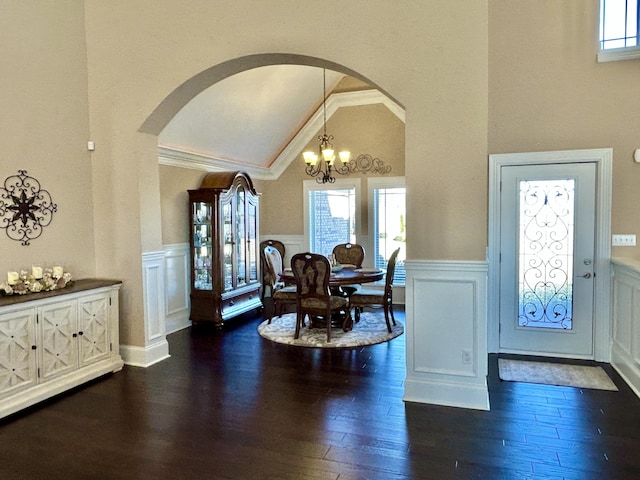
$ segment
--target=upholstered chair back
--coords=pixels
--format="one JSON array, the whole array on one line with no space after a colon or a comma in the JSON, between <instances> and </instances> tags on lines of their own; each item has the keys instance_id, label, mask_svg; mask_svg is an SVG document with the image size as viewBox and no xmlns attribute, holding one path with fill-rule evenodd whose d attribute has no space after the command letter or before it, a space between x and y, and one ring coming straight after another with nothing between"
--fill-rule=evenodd
<instances>
[{"instance_id":1,"label":"upholstered chair back","mask_svg":"<svg viewBox=\"0 0 640 480\"><path fill-rule=\"evenodd\" d=\"M361 268L365 257L364 247L358 244L346 243L342 244L339 244L335 246L332 253L335 255L337 262L344 265L347 264L355 265L357 268Z\"/></svg>"},{"instance_id":2,"label":"upholstered chair back","mask_svg":"<svg viewBox=\"0 0 640 480\"><path fill-rule=\"evenodd\" d=\"M330 301L330 296L329 281L331 272L331 268L328 259L322 255L308 252L307 253L297 254L292 257L291 266L294 276L296 280L297 290L301 306L306 309L310 308L315 309L327 308Z\"/></svg>"},{"instance_id":3,"label":"upholstered chair back","mask_svg":"<svg viewBox=\"0 0 640 480\"><path fill-rule=\"evenodd\" d=\"M264 255L266 272L265 270L263 277L266 287L270 288L272 292L281 281L280 276L283 270L283 265L282 258L279 251L274 246L266 246L263 251Z\"/></svg>"}]
</instances>

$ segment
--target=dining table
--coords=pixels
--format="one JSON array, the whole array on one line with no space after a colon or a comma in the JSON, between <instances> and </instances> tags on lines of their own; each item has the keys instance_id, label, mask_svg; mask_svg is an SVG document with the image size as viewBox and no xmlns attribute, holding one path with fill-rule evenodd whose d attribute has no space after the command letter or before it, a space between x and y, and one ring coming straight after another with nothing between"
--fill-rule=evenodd
<instances>
[{"instance_id":1,"label":"dining table","mask_svg":"<svg viewBox=\"0 0 640 480\"><path fill-rule=\"evenodd\" d=\"M348 297L349 295L347 290L341 288L347 285L353 285L381 281L384 277L385 271L377 268L357 268L352 265L342 265L340 269L332 269L329 280L329 285L333 295ZM350 331L353 327L353 321L349 308L342 315L338 316L332 321L332 325L339 326L346 332ZM280 279L287 285L295 285L295 278L291 268L285 268L280 275ZM316 317L311 319L313 328L324 328L325 324L321 318Z\"/></svg>"},{"instance_id":2,"label":"dining table","mask_svg":"<svg viewBox=\"0 0 640 480\"><path fill-rule=\"evenodd\" d=\"M353 266L343 265L339 271L334 271L330 274L329 285L332 288L338 288L345 285L355 284L370 283L382 280L384 276L385 271L377 268L356 268ZM280 275L281 280L286 284L295 285L295 278L291 269L286 267Z\"/></svg>"}]
</instances>

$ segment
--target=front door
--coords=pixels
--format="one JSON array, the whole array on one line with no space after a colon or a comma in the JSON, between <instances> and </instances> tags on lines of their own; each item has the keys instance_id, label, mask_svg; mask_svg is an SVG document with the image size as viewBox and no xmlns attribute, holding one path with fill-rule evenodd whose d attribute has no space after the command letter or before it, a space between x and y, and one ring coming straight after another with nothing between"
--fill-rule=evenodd
<instances>
[{"instance_id":1,"label":"front door","mask_svg":"<svg viewBox=\"0 0 640 480\"><path fill-rule=\"evenodd\" d=\"M593 318L596 186L596 163L564 163L560 164L501 166L500 221L500 351L555 356L593 356Z\"/></svg>"}]
</instances>

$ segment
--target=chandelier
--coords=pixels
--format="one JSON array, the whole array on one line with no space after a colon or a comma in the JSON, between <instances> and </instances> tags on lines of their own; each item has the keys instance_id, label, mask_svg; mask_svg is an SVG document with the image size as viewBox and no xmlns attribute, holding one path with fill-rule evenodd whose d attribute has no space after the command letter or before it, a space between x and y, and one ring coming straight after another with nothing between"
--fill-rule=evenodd
<instances>
[{"instance_id":1,"label":"chandelier","mask_svg":"<svg viewBox=\"0 0 640 480\"><path fill-rule=\"evenodd\" d=\"M326 70L323 68L323 134L318 136L319 144L319 154L309 151L303 152L303 158L306 164L305 171L308 175L316 178L316 182L321 184L330 183L335 183L335 177L331 174L335 172L342 175L347 175L351 173L360 172L365 173L370 172L383 175L391 171L391 166L385 165L385 162L368 154L361 154L354 160L350 158L350 152L345 150L338 153L339 160L339 164L336 164L336 157L334 148L331 142L335 136L327 134L326 121Z\"/></svg>"},{"instance_id":2,"label":"chandelier","mask_svg":"<svg viewBox=\"0 0 640 480\"><path fill-rule=\"evenodd\" d=\"M323 134L318 136L319 144L319 154L309 151L303 152L303 158L306 164L305 172L310 176L316 177L316 182L321 183L334 183L336 179L332 176L332 172L337 172L342 175L350 173L347 164L350 159L350 152L345 150L338 153L339 158L342 165L340 166L335 165L336 156L332 141L335 136L327 134L326 121L326 70L323 68Z\"/></svg>"}]
</instances>

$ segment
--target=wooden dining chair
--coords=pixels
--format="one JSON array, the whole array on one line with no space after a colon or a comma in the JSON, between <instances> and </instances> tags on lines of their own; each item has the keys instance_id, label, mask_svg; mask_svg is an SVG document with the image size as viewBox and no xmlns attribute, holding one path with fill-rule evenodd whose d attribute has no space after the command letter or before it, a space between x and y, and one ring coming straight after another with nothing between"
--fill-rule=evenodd
<instances>
[{"instance_id":1,"label":"wooden dining chair","mask_svg":"<svg viewBox=\"0 0 640 480\"><path fill-rule=\"evenodd\" d=\"M365 257L365 251L363 245L348 243L342 243L344 244L339 244L334 247L332 252L338 263L345 265L346 264L354 265L357 268L361 268Z\"/></svg>"},{"instance_id":2,"label":"wooden dining chair","mask_svg":"<svg viewBox=\"0 0 640 480\"><path fill-rule=\"evenodd\" d=\"M261 253L264 257L264 266L265 270L263 274L264 289L263 304L267 303L267 298L270 298L271 304L268 309L268 324L270 324L274 315L278 316L282 315L285 304L295 305L297 296L295 286L286 286L280 278L283 268L282 258L278 249L274 246L270 245L266 245Z\"/></svg>"},{"instance_id":3,"label":"wooden dining chair","mask_svg":"<svg viewBox=\"0 0 640 480\"><path fill-rule=\"evenodd\" d=\"M347 298L332 295L329 286L331 267L327 258L323 255L307 252L294 255L291 260L291 267L296 281L297 297L297 307L296 326L294 338L299 338L300 329L304 322L305 316L320 316L324 317L326 323L327 343L331 338L331 322L332 314L342 311L349 315Z\"/></svg>"},{"instance_id":4,"label":"wooden dining chair","mask_svg":"<svg viewBox=\"0 0 640 480\"><path fill-rule=\"evenodd\" d=\"M360 313L363 307L382 305L384 310L384 314L388 332L392 332L390 317L394 327L396 323L393 312L393 300L392 296L393 288L393 283L397 258L400 248L398 248L392 254L388 262L384 290L379 290L371 288L362 288L352 294L349 299L350 307L354 307L355 322L359 322Z\"/></svg>"},{"instance_id":5,"label":"wooden dining chair","mask_svg":"<svg viewBox=\"0 0 640 480\"><path fill-rule=\"evenodd\" d=\"M353 265L357 268L361 268L365 257L365 251L363 245L348 243L342 243L344 244L339 244L334 247L332 252L337 262L343 265ZM361 285L357 284L342 285L340 288L344 296L349 297L355 292L361 288Z\"/></svg>"},{"instance_id":6,"label":"wooden dining chair","mask_svg":"<svg viewBox=\"0 0 640 480\"><path fill-rule=\"evenodd\" d=\"M269 294L269 289L271 280L269 277L270 274L268 266L266 264L266 258L264 254L265 248L269 246L276 248L280 254L283 266L284 266L285 250L285 245L281 241L272 239L261 241L259 245L260 266L262 274L262 280L261 299L265 299L265 295Z\"/></svg>"}]
</instances>

